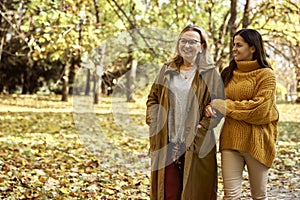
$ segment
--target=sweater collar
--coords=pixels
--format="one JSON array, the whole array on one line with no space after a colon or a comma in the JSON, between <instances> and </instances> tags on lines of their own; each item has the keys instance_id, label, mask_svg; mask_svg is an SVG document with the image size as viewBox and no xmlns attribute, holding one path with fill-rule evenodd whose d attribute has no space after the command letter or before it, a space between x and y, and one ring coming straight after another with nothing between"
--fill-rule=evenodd
<instances>
[{"instance_id":1,"label":"sweater collar","mask_svg":"<svg viewBox=\"0 0 300 200\"><path fill-rule=\"evenodd\" d=\"M260 66L257 61L258 60L253 60L255 61L236 61L238 70L245 72L249 72L260 68Z\"/></svg>"}]
</instances>

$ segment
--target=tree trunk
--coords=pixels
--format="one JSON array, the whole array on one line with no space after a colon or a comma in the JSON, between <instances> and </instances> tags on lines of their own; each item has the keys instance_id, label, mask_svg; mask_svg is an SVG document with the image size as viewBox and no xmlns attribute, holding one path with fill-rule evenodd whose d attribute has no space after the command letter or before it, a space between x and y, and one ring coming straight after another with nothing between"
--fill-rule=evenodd
<instances>
[{"instance_id":1,"label":"tree trunk","mask_svg":"<svg viewBox=\"0 0 300 200\"><path fill-rule=\"evenodd\" d=\"M100 80L99 75L98 76L96 72L94 75L94 89L93 87L94 95L94 104L99 104L100 97L100 93L99 80Z\"/></svg>"},{"instance_id":2,"label":"tree trunk","mask_svg":"<svg viewBox=\"0 0 300 200\"><path fill-rule=\"evenodd\" d=\"M136 76L137 65L137 61L134 59L130 59L131 62L127 64L131 65L131 69L130 71L126 73L127 84L127 88L126 93L127 102L135 102L134 96L134 92L135 86L134 84Z\"/></svg>"},{"instance_id":3,"label":"tree trunk","mask_svg":"<svg viewBox=\"0 0 300 200\"><path fill-rule=\"evenodd\" d=\"M228 30L230 33L230 38L233 38L233 36L236 32L237 28L236 20L237 18L237 0L231 0L231 7L230 16L231 14L228 24ZM230 50L231 52L233 46L233 42L231 39L230 41Z\"/></svg>"},{"instance_id":4,"label":"tree trunk","mask_svg":"<svg viewBox=\"0 0 300 200\"><path fill-rule=\"evenodd\" d=\"M99 55L98 56L99 60L96 61L100 62L96 64L96 68L94 72L94 104L98 104L100 99L101 91L103 92L102 89L102 80L100 85L99 81L100 83L100 77L102 76L103 72L103 66L104 58L106 47L105 45L102 45L98 50Z\"/></svg>"},{"instance_id":5,"label":"tree trunk","mask_svg":"<svg viewBox=\"0 0 300 200\"><path fill-rule=\"evenodd\" d=\"M90 92L90 81L91 77L90 79L91 74L90 69L87 69L87 73L86 84L85 92L85 96L88 96Z\"/></svg>"},{"instance_id":6,"label":"tree trunk","mask_svg":"<svg viewBox=\"0 0 300 200\"><path fill-rule=\"evenodd\" d=\"M300 96L300 69L296 69L296 84L297 82L296 86L296 90L299 94L299 98Z\"/></svg>"},{"instance_id":7,"label":"tree trunk","mask_svg":"<svg viewBox=\"0 0 300 200\"><path fill-rule=\"evenodd\" d=\"M250 8L249 10L250 0L246 0L246 3L244 9L243 21L242 26L243 28L247 28L248 27L250 23L249 22L249 16Z\"/></svg>"},{"instance_id":8,"label":"tree trunk","mask_svg":"<svg viewBox=\"0 0 300 200\"><path fill-rule=\"evenodd\" d=\"M27 94L28 90L28 81L29 83L28 79L29 81L28 67L26 66L24 66L24 71L22 77L22 94Z\"/></svg>"},{"instance_id":9,"label":"tree trunk","mask_svg":"<svg viewBox=\"0 0 300 200\"><path fill-rule=\"evenodd\" d=\"M296 69L296 90L297 94L296 103L300 103L300 69L298 69L300 68Z\"/></svg>"},{"instance_id":10,"label":"tree trunk","mask_svg":"<svg viewBox=\"0 0 300 200\"><path fill-rule=\"evenodd\" d=\"M99 86L100 77L102 74L102 69L101 72L98 73L99 68L101 69L102 65L103 55L103 48L106 48L104 47L103 47L99 49L100 59L99 64L101 65L96 65L96 68L94 72L94 104L99 104L100 96L101 92L101 88ZM100 18L99 10L98 8L98 4L96 0L93 0L93 2L95 10L96 24L96 28L101 25Z\"/></svg>"},{"instance_id":11,"label":"tree trunk","mask_svg":"<svg viewBox=\"0 0 300 200\"><path fill-rule=\"evenodd\" d=\"M62 90L62 101L68 102L66 101L68 101L69 87L68 88L69 74L70 62L68 62L65 66L64 73L62 79L62 85L63 83Z\"/></svg>"},{"instance_id":12,"label":"tree trunk","mask_svg":"<svg viewBox=\"0 0 300 200\"><path fill-rule=\"evenodd\" d=\"M76 68L75 70L76 67L73 61L72 62L71 66L70 64L69 79L68 81L69 85L68 94L71 95L73 94L73 92L74 86L73 88L76 73L75 72Z\"/></svg>"},{"instance_id":13,"label":"tree trunk","mask_svg":"<svg viewBox=\"0 0 300 200\"><path fill-rule=\"evenodd\" d=\"M27 94L30 90L30 77L33 70L34 62L32 58L32 51L30 48L30 50L27 54L27 59L28 59L24 67L23 77L22 84L22 94Z\"/></svg>"}]
</instances>

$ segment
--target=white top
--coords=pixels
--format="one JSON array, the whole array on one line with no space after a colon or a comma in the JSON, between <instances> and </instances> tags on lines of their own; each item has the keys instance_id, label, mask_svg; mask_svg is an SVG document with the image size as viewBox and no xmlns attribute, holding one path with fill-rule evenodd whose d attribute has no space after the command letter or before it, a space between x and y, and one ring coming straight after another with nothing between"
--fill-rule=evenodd
<instances>
[{"instance_id":1,"label":"white top","mask_svg":"<svg viewBox=\"0 0 300 200\"><path fill-rule=\"evenodd\" d=\"M196 71L196 67L187 70L183 70L177 75L171 76L169 87L170 91L169 96L169 103L168 124L168 128L169 142L176 143L185 143L185 138L184 131L185 125L188 96Z\"/></svg>"}]
</instances>

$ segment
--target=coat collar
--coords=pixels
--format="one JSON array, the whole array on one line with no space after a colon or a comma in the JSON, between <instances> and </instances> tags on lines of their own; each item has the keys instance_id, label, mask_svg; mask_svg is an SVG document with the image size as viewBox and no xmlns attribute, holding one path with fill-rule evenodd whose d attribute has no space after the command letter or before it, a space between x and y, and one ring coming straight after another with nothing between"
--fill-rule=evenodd
<instances>
[{"instance_id":1,"label":"coat collar","mask_svg":"<svg viewBox=\"0 0 300 200\"><path fill-rule=\"evenodd\" d=\"M248 72L253 71L260 68L260 65L259 65L257 60L253 60L255 61L238 61L236 62L237 64L238 71L239 70L243 72Z\"/></svg>"},{"instance_id":2,"label":"coat collar","mask_svg":"<svg viewBox=\"0 0 300 200\"><path fill-rule=\"evenodd\" d=\"M166 77L169 73L169 75L172 74L178 74L179 72L179 70L177 68L171 67L168 65L167 66L164 74ZM204 72L210 70L208 69L212 69L216 67L216 65L215 67L212 63L211 65L203 66L201 66L197 67L197 72L198 70L199 74L204 73Z\"/></svg>"}]
</instances>

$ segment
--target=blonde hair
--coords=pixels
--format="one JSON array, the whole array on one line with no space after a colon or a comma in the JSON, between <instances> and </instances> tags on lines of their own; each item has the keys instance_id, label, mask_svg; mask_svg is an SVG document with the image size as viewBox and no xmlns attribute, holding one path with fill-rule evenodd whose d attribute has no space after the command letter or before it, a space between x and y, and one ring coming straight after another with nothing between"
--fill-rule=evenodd
<instances>
[{"instance_id":1,"label":"blonde hair","mask_svg":"<svg viewBox=\"0 0 300 200\"><path fill-rule=\"evenodd\" d=\"M208 66L214 65L210 51L210 49L208 43L208 37L205 31L200 27L196 25L189 24L189 25L184 28L179 35L176 46L175 56L166 64L170 65L171 67L178 68L178 70L183 63L183 58L179 53L179 39L181 38L182 34L188 31L194 31L200 34L200 41L203 47L203 51L201 53L199 52L195 61L195 65L196 64L198 68L202 68Z\"/></svg>"}]
</instances>

